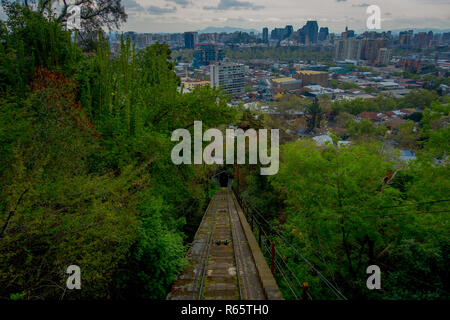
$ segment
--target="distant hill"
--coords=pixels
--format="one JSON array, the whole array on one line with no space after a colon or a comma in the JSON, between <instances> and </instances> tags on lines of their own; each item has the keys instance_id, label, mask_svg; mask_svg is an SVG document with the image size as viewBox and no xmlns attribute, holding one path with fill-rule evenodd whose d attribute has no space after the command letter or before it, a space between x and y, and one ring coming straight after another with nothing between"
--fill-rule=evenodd
<instances>
[{"instance_id":1,"label":"distant hill","mask_svg":"<svg viewBox=\"0 0 450 320\"><path fill-rule=\"evenodd\" d=\"M236 27L231 27L227 26L225 27L207 27L201 30L197 30L198 33L221 33L225 32L228 33L233 33L237 31L250 33L252 32L256 33L260 33L261 32L255 29L248 29Z\"/></svg>"}]
</instances>

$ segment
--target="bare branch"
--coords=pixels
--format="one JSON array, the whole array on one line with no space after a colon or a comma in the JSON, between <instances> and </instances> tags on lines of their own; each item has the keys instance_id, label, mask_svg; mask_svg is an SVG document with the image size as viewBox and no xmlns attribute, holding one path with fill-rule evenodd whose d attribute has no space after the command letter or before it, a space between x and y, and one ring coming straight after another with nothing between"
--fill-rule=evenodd
<instances>
[{"instance_id":1,"label":"bare branch","mask_svg":"<svg viewBox=\"0 0 450 320\"><path fill-rule=\"evenodd\" d=\"M7 219L0 233L0 239L2 239L5 231L8 226L10 220L15 213L25 194L28 192L29 188L28 188L24 190L20 196L13 210L9 212Z\"/></svg>"}]
</instances>

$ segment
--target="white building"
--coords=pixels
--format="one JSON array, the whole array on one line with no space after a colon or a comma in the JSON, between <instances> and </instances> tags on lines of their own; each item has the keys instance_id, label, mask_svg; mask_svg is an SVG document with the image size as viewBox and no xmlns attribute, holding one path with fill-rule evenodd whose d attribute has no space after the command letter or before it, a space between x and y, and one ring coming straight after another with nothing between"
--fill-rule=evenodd
<instances>
[{"instance_id":1,"label":"white building","mask_svg":"<svg viewBox=\"0 0 450 320\"><path fill-rule=\"evenodd\" d=\"M245 93L245 67L243 64L224 62L220 62L218 63L210 65L210 79L211 87L220 87L224 89L228 94L233 95L239 95Z\"/></svg>"},{"instance_id":2,"label":"white building","mask_svg":"<svg viewBox=\"0 0 450 320\"><path fill-rule=\"evenodd\" d=\"M362 46L362 41L353 37L352 38L342 39L335 42L335 59L340 61L349 60L359 60L361 56Z\"/></svg>"},{"instance_id":3,"label":"white building","mask_svg":"<svg viewBox=\"0 0 450 320\"><path fill-rule=\"evenodd\" d=\"M390 50L386 48L381 48L380 50L379 48L378 60L378 64L384 66L388 65L390 61Z\"/></svg>"}]
</instances>

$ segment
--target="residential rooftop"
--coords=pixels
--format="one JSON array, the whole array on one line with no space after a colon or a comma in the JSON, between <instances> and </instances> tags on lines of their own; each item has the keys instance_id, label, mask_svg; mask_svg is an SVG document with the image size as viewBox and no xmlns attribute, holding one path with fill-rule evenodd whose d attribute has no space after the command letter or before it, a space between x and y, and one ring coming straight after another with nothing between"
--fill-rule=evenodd
<instances>
[{"instance_id":1,"label":"residential rooftop","mask_svg":"<svg viewBox=\"0 0 450 320\"><path fill-rule=\"evenodd\" d=\"M289 77L285 77L281 78L276 78L272 79L273 82L278 83L283 83L294 82L298 82L299 80Z\"/></svg>"},{"instance_id":2,"label":"residential rooftop","mask_svg":"<svg viewBox=\"0 0 450 320\"><path fill-rule=\"evenodd\" d=\"M328 74L328 73L323 71L307 70L300 70L295 72L299 74L310 75L324 74Z\"/></svg>"}]
</instances>

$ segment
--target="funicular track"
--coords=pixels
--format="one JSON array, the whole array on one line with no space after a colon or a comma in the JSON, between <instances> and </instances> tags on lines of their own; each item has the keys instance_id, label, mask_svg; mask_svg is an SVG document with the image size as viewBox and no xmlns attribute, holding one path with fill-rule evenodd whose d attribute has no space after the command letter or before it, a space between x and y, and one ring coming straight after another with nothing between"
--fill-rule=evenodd
<instances>
[{"instance_id":1,"label":"funicular track","mask_svg":"<svg viewBox=\"0 0 450 320\"><path fill-rule=\"evenodd\" d=\"M250 300L281 299L281 295L261 252L238 203L232 191L226 188L222 188L214 196L207 209L188 252L188 265L173 284L172 289L167 298L171 299L194 300L201 299L212 300L216 299L225 300Z\"/></svg>"}]
</instances>

